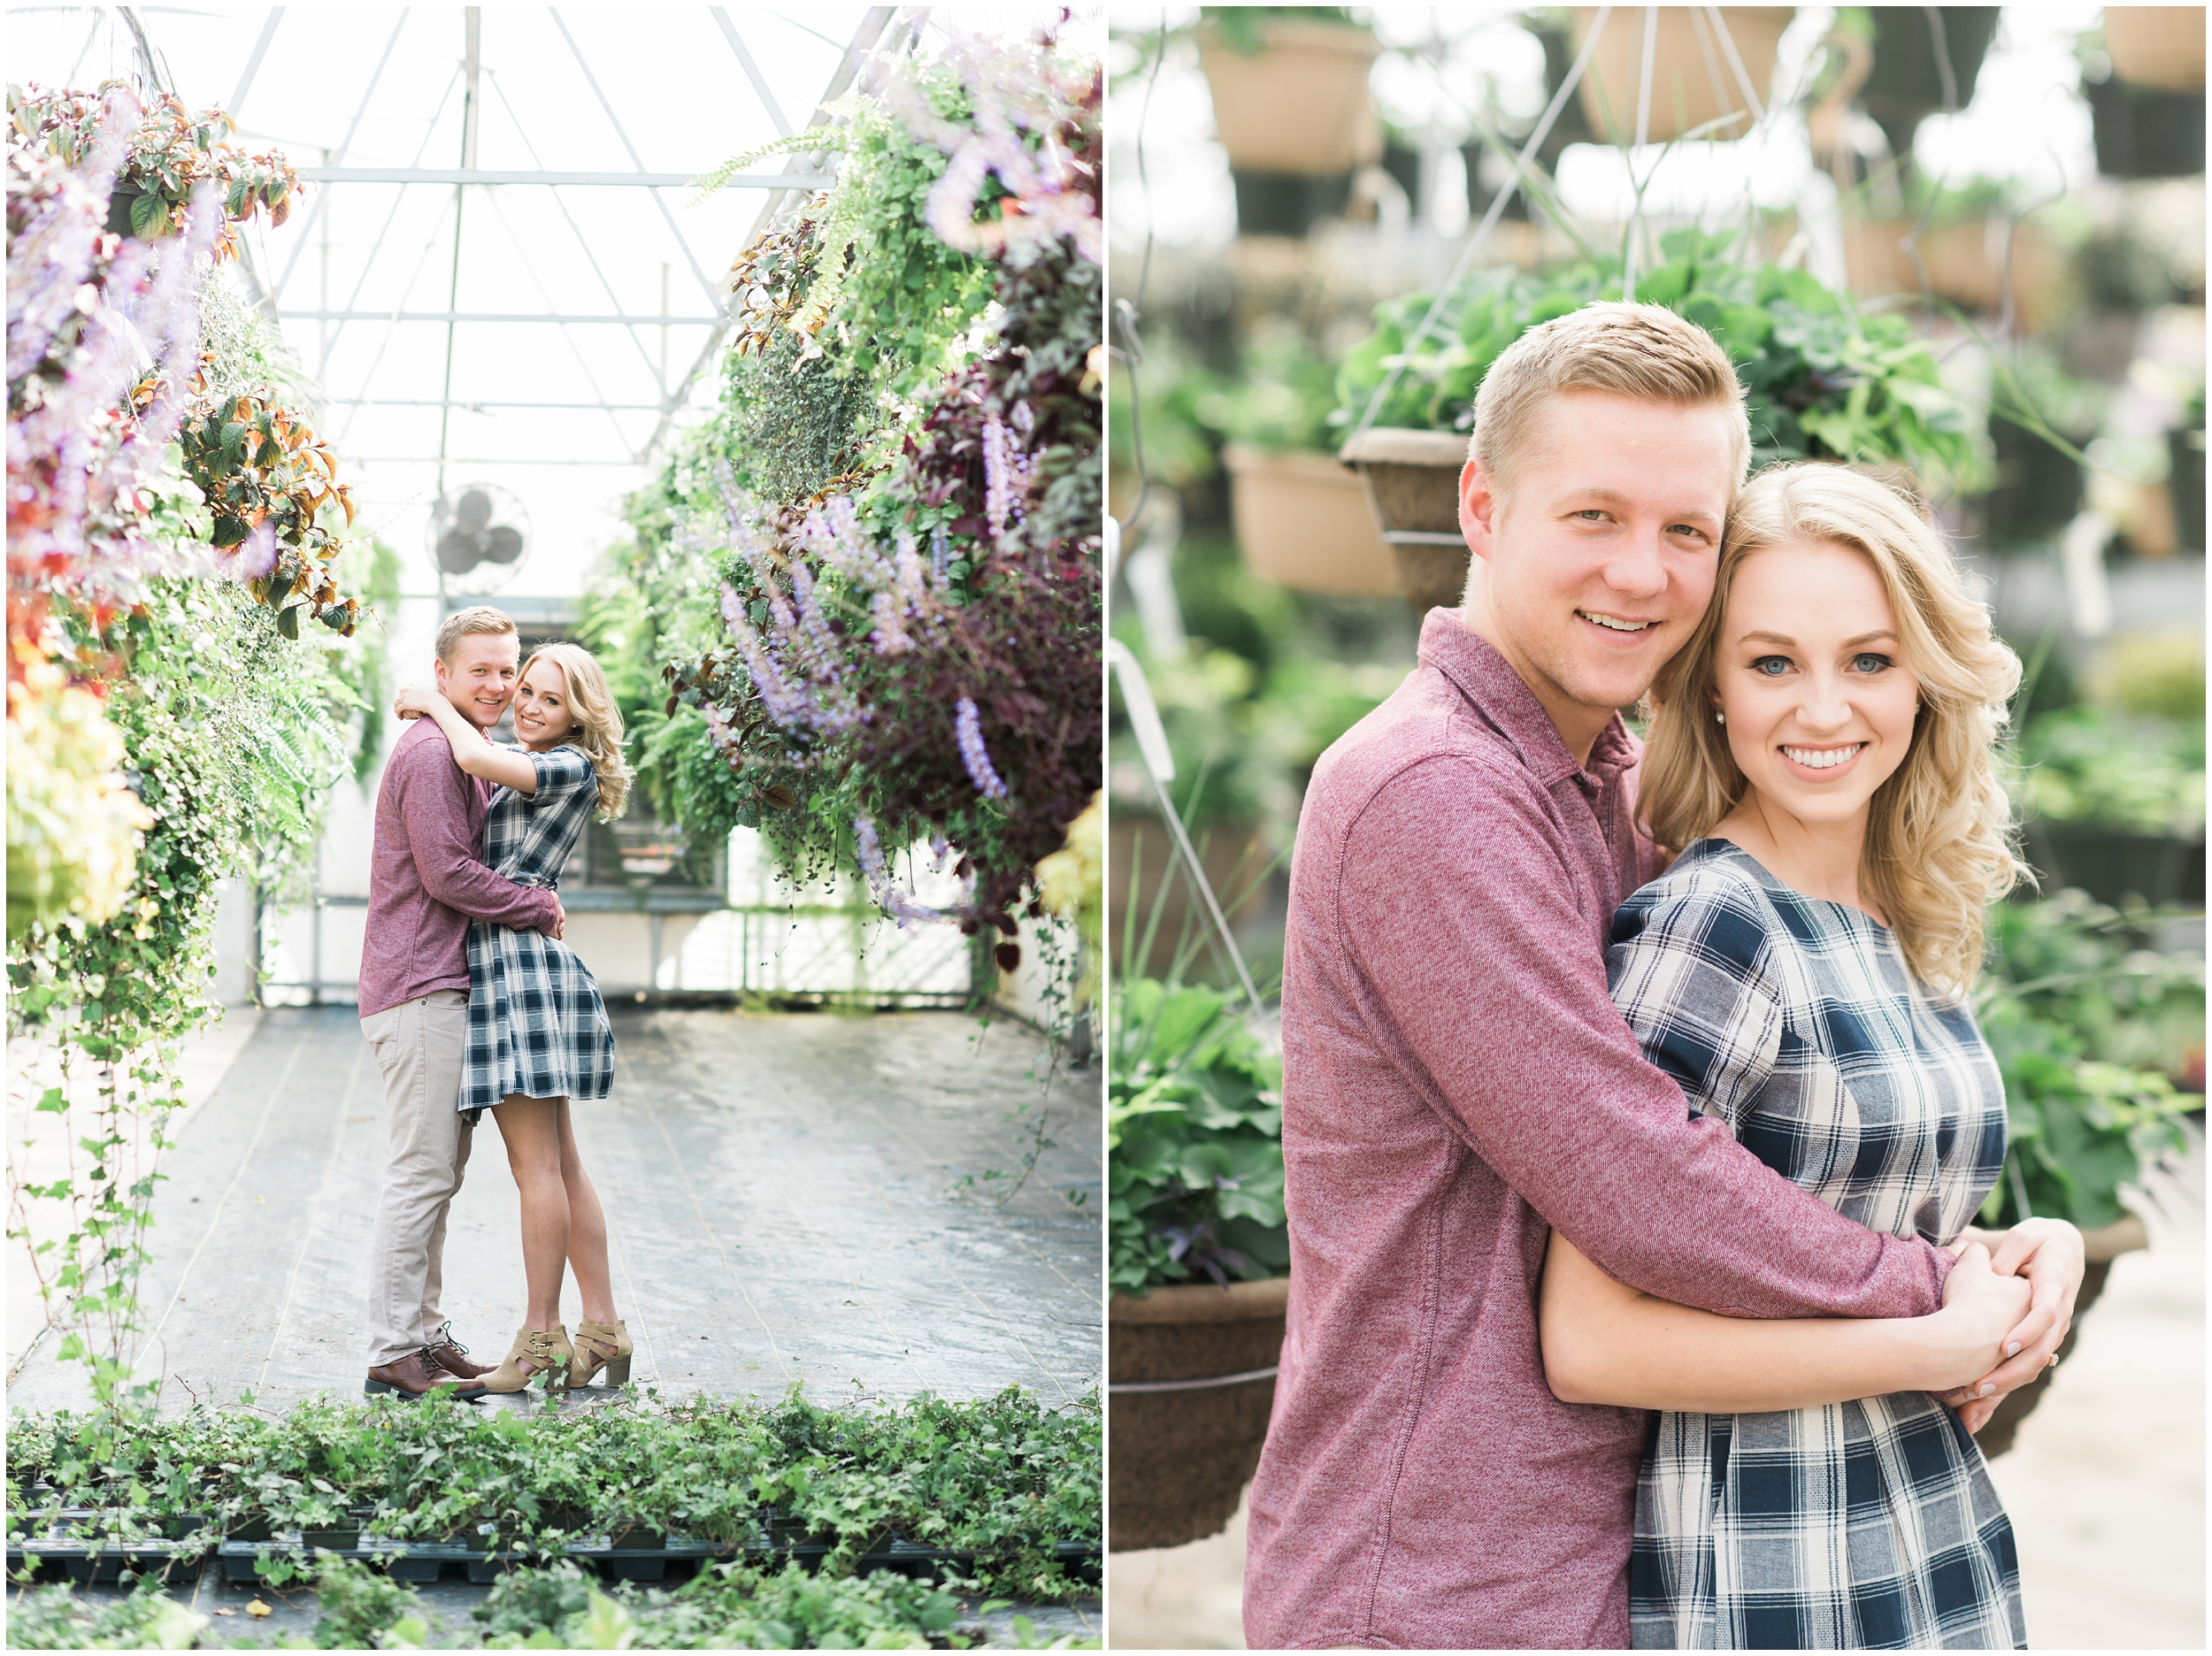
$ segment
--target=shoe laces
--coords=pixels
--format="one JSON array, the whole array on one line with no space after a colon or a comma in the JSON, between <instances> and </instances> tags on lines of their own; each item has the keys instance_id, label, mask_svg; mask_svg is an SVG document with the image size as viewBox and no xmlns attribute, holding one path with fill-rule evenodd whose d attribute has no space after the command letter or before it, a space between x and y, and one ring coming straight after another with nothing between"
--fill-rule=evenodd
<instances>
[{"instance_id":1,"label":"shoe laces","mask_svg":"<svg viewBox=\"0 0 2212 1656\"><path fill-rule=\"evenodd\" d=\"M468 1354L468 1348L452 1336L451 1322L449 1319L441 1323L433 1341L426 1347L426 1352L449 1348L464 1356Z\"/></svg>"}]
</instances>

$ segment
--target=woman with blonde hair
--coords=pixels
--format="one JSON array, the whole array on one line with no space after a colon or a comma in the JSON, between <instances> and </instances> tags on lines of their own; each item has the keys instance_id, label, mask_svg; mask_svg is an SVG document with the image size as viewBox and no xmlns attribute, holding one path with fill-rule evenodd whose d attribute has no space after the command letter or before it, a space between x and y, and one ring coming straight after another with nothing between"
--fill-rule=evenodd
<instances>
[{"instance_id":1,"label":"woman with blonde hair","mask_svg":"<svg viewBox=\"0 0 2212 1656\"><path fill-rule=\"evenodd\" d=\"M2003 1085L1966 999L1982 960L1984 911L2023 877L1992 756L2020 671L1939 536L1896 492L1844 467L1808 464L1770 469L1745 487L1729 518L1709 610L1654 686L1639 812L1674 862L1617 911L1607 957L1611 993L1648 1056L1767 1164L1866 1226L1958 1250L1940 1313L1916 1320L1753 1322L1684 1309L1610 1280L1555 1231L1540 1290L1540 1344L1548 1384L1563 1401L1659 1409L1640 1479L1629 1583L1634 1644L1663 1648L1993 1648L2024 1643L2014 1539L1970 1431L1987 1419L1993 1338L2028 1309L2025 1278L2004 1274L1969 1227L2006 1154ZM2065 1246L2072 1227L2032 1220L2015 1232Z\"/></svg>"},{"instance_id":2,"label":"woman with blonde hair","mask_svg":"<svg viewBox=\"0 0 2212 1656\"><path fill-rule=\"evenodd\" d=\"M562 940L478 921L469 930L468 1043L458 1108L474 1115L488 1108L499 1126L519 1192L528 1305L526 1321L502 1366L473 1384L490 1392L515 1392L541 1376L548 1391L589 1384L604 1369L608 1384L627 1382L633 1346L612 1300L604 1213L579 1155L570 1116L571 1099L603 1099L611 1092L614 1041L593 974ZM540 647L524 664L511 706L518 746L494 745L432 686L408 686L395 702L400 717L434 717L463 771L495 785L485 818L483 861L511 882L553 889L589 818L620 816L630 782L621 717L598 663L580 646L558 642ZM564 1266L573 1267L583 1312L572 1345L560 1318Z\"/></svg>"}]
</instances>

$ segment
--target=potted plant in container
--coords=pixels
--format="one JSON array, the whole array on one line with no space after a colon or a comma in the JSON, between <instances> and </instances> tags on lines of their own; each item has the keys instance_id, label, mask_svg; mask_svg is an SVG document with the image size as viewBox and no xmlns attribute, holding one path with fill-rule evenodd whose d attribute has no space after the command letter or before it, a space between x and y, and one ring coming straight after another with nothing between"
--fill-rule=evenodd
<instances>
[{"instance_id":1,"label":"potted plant in container","mask_svg":"<svg viewBox=\"0 0 2212 1656\"><path fill-rule=\"evenodd\" d=\"M1638 278L1636 297L1668 305L1708 329L1731 355L1748 395L1754 465L1804 457L1909 468L1928 484L1968 482L1978 475L1965 410L1942 386L1935 357L1901 315L1862 313L1804 271L1730 262L1727 240L1683 229L1661 238L1664 262ZM1470 556L1458 532L1458 480L1477 389L1490 365L1526 328L1624 291L1619 266L1601 260L1539 278L1502 271L1480 272L1434 302L1440 312L1417 349L1409 349L1432 301L1425 294L1409 295L1377 307L1375 332L1348 354L1339 376L1337 424L1348 433L1339 457L1362 470L1379 528L1399 555L1401 587L1417 608L1459 602Z\"/></svg>"},{"instance_id":2,"label":"potted plant in container","mask_svg":"<svg viewBox=\"0 0 2212 1656\"><path fill-rule=\"evenodd\" d=\"M1171 978L1125 978L1113 994L1109 1069L1110 1231L1110 1534L1117 1550L1178 1545L1217 1532L1232 1516L1264 1442L1286 1312L1288 1255L1280 1139L1280 1059L1266 1053L1244 1021L1242 1000Z\"/></svg>"},{"instance_id":3,"label":"potted plant in container","mask_svg":"<svg viewBox=\"0 0 2212 1656\"><path fill-rule=\"evenodd\" d=\"M1368 73L1378 50L1371 34L1340 7L1202 7L1199 58L1212 92L1217 135L1230 156L1242 234L1302 235L1316 219L1342 211L1356 169L1380 158L1381 136L1369 102Z\"/></svg>"},{"instance_id":4,"label":"potted plant in container","mask_svg":"<svg viewBox=\"0 0 2212 1656\"><path fill-rule=\"evenodd\" d=\"M2075 886L2100 901L2203 904L2206 794L2204 733L2201 719L2119 718L2090 708L2075 708L2043 716L2029 724L2020 742L2020 777L2015 791L2023 809L2030 857L2052 886ZM2201 667L2194 677L2201 706Z\"/></svg>"},{"instance_id":5,"label":"potted plant in container","mask_svg":"<svg viewBox=\"0 0 2212 1656\"><path fill-rule=\"evenodd\" d=\"M1980 1215L1981 1224L2000 1229L2031 1215L2066 1218L2084 1230L2088 1263L2062 1359L2079 1338L2081 1316L2101 1293L2115 1259L2148 1245L2144 1223L2121 1204L2123 1188L2141 1186L2150 1168L2188 1146L2181 1118L2201 1107L2201 1095L2177 1092L2164 1070L2183 1067L2187 1041L2201 1039L2204 1000L2201 954L2154 954L2143 949L2147 916L2116 913L2073 891L2047 901L2001 905L1992 913L1991 964L1977 993L1977 1014L2005 1077L2009 1142L2006 1164ZM2008 1450L2021 1422L2041 1400L2048 1372L2005 1400L1978 1439L1985 1456Z\"/></svg>"}]
</instances>

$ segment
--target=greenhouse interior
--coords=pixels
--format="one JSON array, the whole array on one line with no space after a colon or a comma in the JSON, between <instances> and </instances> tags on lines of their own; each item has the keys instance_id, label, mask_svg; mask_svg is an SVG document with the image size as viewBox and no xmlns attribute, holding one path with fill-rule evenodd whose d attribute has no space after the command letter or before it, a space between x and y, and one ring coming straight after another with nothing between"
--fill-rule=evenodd
<instances>
[{"instance_id":1,"label":"greenhouse interior","mask_svg":"<svg viewBox=\"0 0 2212 1656\"><path fill-rule=\"evenodd\" d=\"M1909 474L2024 671L2002 755L2033 885L1997 909L1975 1007L2003 1070L2014 1148L1991 1208L2068 1216L2090 1238L2090 1276L2063 1370L2011 1399L1980 1441L2016 1528L2032 1642L2117 1649L2200 1646L2203 1598L2205 413L2204 10L2188 7L1198 8L1110 8L1109 257L1118 362L1107 488L1119 537L1110 586L1110 1512L1112 1642L1126 1648L1240 1648L1246 1484L1265 1435L1286 1298L1279 1008L1290 854L1315 760L1405 679L1430 606L1456 605L1468 570L1455 488L1482 372L1524 329L1599 298L1655 301L1703 323L1728 349L1752 397L1754 462L1836 458ZM1208 1281L1229 1283L1218 1313L1175 1310Z\"/></svg>"}]
</instances>

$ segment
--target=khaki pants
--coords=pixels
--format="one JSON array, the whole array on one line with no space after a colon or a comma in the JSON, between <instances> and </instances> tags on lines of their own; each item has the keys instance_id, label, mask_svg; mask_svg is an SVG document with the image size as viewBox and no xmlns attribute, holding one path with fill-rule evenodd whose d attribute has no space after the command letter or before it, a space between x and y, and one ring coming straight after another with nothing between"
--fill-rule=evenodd
<instances>
[{"instance_id":1,"label":"khaki pants","mask_svg":"<svg viewBox=\"0 0 2212 1656\"><path fill-rule=\"evenodd\" d=\"M429 1345L440 1324L441 1265L449 1200L462 1185L472 1131L457 1106L466 1042L467 994L443 989L360 1020L384 1079L387 1102L388 1162L372 1235L369 1366L374 1368Z\"/></svg>"}]
</instances>

